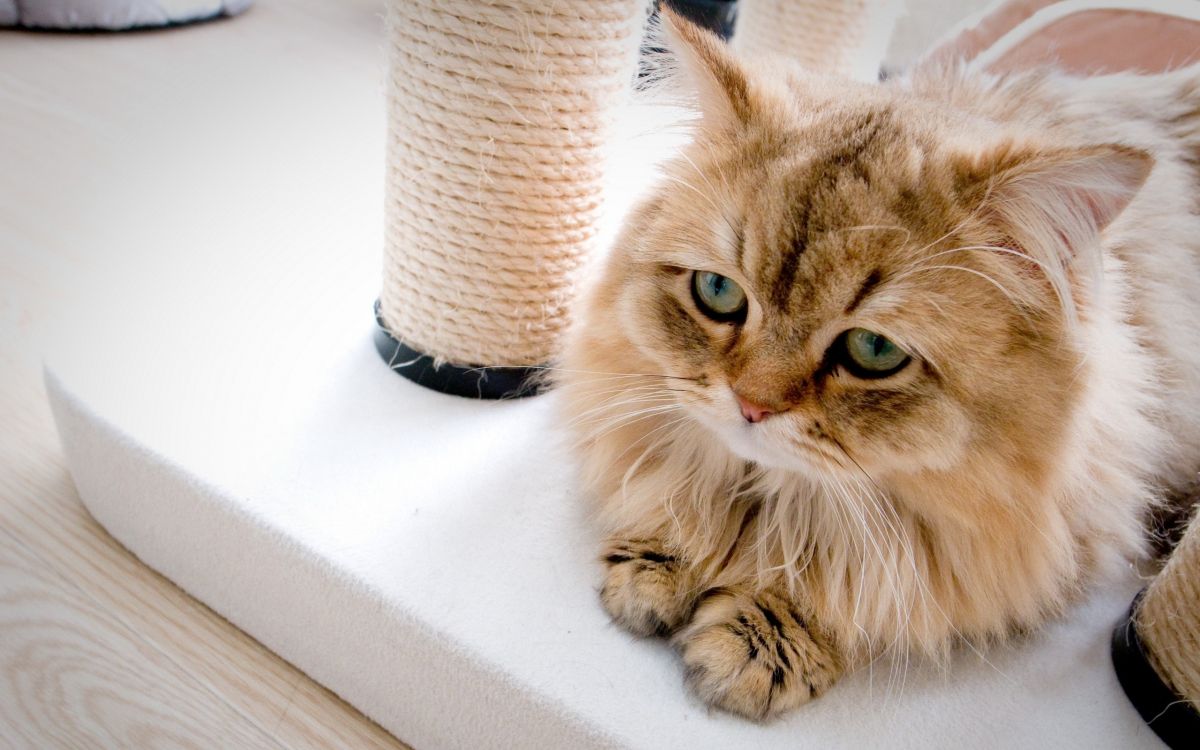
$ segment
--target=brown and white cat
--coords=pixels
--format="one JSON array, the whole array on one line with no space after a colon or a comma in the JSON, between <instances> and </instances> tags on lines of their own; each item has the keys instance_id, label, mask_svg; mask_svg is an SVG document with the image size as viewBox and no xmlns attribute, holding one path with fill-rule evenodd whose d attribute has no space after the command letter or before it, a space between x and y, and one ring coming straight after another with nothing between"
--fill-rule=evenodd
<instances>
[{"instance_id":1,"label":"brown and white cat","mask_svg":"<svg viewBox=\"0 0 1200 750\"><path fill-rule=\"evenodd\" d=\"M1059 613L1083 587L1145 553L1147 514L1169 494L1191 483L1200 461L1200 68L1153 77L1122 75L1079 80L1041 72L999 78L949 69L920 69L907 79L870 86L786 69L761 69L736 58L713 36L669 15L668 36L702 111L693 140L665 169L665 178L632 215L580 307L557 381L605 534L603 606L633 633L670 635L682 656L690 688L710 704L753 718L771 717L812 699L850 669L889 651L943 657L956 641L988 642L1028 629Z\"/></svg>"}]
</instances>

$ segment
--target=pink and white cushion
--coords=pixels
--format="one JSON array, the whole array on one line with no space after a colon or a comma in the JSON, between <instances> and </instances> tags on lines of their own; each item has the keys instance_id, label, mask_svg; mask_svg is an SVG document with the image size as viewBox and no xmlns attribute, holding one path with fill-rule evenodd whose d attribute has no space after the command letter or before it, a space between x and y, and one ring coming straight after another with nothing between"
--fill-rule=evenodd
<instances>
[{"instance_id":1,"label":"pink and white cushion","mask_svg":"<svg viewBox=\"0 0 1200 750\"><path fill-rule=\"evenodd\" d=\"M1200 61L1200 2L1174 0L1002 0L957 27L925 57L925 61L943 61L958 58L995 72L1020 70L1050 64L1079 75L1125 72L1154 73L1180 68Z\"/></svg>"}]
</instances>

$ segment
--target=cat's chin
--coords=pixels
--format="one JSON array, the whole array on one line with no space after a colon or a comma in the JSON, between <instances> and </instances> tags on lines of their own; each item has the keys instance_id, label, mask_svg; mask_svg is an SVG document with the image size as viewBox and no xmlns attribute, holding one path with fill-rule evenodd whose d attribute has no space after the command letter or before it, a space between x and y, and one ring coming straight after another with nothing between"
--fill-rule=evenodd
<instances>
[{"instance_id":1,"label":"cat's chin","mask_svg":"<svg viewBox=\"0 0 1200 750\"><path fill-rule=\"evenodd\" d=\"M828 473L828 469L822 466L819 458L815 457L810 458L802 454L784 449L778 439L773 439L764 425L741 422L735 424L721 423L714 423L707 420L700 420L711 432L734 456L766 468L798 473L816 478Z\"/></svg>"}]
</instances>

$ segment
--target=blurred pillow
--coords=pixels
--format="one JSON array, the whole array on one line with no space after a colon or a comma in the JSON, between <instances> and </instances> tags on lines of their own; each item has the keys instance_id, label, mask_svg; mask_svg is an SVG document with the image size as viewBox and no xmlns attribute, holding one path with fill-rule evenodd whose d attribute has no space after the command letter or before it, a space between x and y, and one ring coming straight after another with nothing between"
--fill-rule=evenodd
<instances>
[{"instance_id":1,"label":"blurred pillow","mask_svg":"<svg viewBox=\"0 0 1200 750\"><path fill-rule=\"evenodd\" d=\"M923 59L927 62L960 58L998 73L1051 63L1077 74L1096 74L1126 71L1148 73L1162 72L1200 61L1200 2L1181 2L1173 0L1003 0L958 27Z\"/></svg>"},{"instance_id":2,"label":"blurred pillow","mask_svg":"<svg viewBox=\"0 0 1200 750\"><path fill-rule=\"evenodd\" d=\"M253 0L0 0L0 25L34 28L115 30L172 25L203 20L223 15L234 15L247 9Z\"/></svg>"}]
</instances>

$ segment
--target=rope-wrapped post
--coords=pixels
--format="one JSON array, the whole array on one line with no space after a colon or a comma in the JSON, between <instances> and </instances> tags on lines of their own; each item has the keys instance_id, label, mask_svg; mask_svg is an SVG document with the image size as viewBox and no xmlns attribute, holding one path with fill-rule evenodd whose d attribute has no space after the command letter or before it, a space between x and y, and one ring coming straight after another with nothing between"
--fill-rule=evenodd
<instances>
[{"instance_id":1,"label":"rope-wrapped post","mask_svg":"<svg viewBox=\"0 0 1200 750\"><path fill-rule=\"evenodd\" d=\"M488 398L528 395L536 389L536 367L549 361L566 326L579 270L593 248L603 202L605 157L616 115L632 87L646 15L646 0L389 0L387 10L389 56L385 236L382 288L377 306L377 347L393 369L426 386L460 395Z\"/></svg>"},{"instance_id":2,"label":"rope-wrapped post","mask_svg":"<svg viewBox=\"0 0 1200 750\"><path fill-rule=\"evenodd\" d=\"M741 53L756 56L782 56L794 58L809 70L842 74L862 81L876 81L886 48L896 21L904 9L902 0L739 0L736 24L731 44Z\"/></svg>"},{"instance_id":3,"label":"rope-wrapped post","mask_svg":"<svg viewBox=\"0 0 1200 750\"><path fill-rule=\"evenodd\" d=\"M1195 748L1200 740L1200 516L1195 516L1164 568L1134 602L1128 614L1115 630L1112 647L1114 667L1126 693L1145 721L1172 749Z\"/></svg>"}]
</instances>

